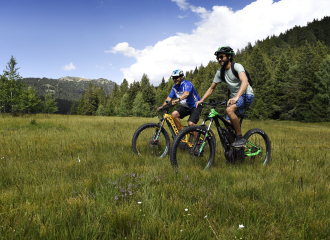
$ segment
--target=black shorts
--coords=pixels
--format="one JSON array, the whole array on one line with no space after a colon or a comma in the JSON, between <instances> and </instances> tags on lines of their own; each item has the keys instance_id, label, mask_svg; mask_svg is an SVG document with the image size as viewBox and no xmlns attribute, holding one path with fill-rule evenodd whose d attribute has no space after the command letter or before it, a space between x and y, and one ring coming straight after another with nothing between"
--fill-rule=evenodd
<instances>
[{"instance_id":1,"label":"black shorts","mask_svg":"<svg viewBox=\"0 0 330 240\"><path fill-rule=\"evenodd\" d=\"M201 114L202 109L201 107L195 108L197 107L192 108L188 108L181 106L180 106L175 110L179 112L180 116L179 118L181 119L189 115L190 115L188 122L192 122L196 124L199 120L199 118Z\"/></svg>"}]
</instances>

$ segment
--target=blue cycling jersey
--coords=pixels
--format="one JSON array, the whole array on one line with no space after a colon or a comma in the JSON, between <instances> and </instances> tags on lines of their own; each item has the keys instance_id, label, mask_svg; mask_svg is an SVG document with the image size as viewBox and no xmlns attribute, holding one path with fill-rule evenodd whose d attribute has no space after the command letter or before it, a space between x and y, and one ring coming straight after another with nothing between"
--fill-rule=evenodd
<instances>
[{"instance_id":1,"label":"blue cycling jersey","mask_svg":"<svg viewBox=\"0 0 330 240\"><path fill-rule=\"evenodd\" d=\"M184 79L184 80L181 81L180 85L176 85L175 83L169 95L170 98L180 98L184 92L188 91L189 93L188 97L185 99L180 101L180 103L183 107L187 107L191 108L196 107L196 102L200 100L200 98L197 93L193 85L190 81Z\"/></svg>"}]
</instances>

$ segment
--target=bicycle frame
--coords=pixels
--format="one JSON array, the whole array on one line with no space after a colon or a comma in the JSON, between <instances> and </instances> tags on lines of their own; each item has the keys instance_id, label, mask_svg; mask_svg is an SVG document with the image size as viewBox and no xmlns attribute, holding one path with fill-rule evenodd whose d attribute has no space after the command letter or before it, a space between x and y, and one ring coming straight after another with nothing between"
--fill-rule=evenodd
<instances>
[{"instance_id":1,"label":"bicycle frame","mask_svg":"<svg viewBox=\"0 0 330 240\"><path fill-rule=\"evenodd\" d=\"M203 121L202 125L207 127L207 128L207 132L209 132L213 122L215 122L219 137L225 154L231 147L231 143L229 137L229 132L232 133L236 139L237 135L234 129L234 126L230 123L223 117L216 112L213 105L212 104L213 107L210 112L208 117L204 118ZM250 157L255 156L262 152L262 150L258 147L248 141L246 145L247 148L244 153L245 155ZM226 129L220 126L219 120L222 121L226 128ZM240 117L240 125L241 125L244 118L244 115ZM206 140L203 140L203 142L202 146L200 150L201 152ZM252 147L253 147L258 150L256 152L252 152ZM225 105L228 103L225 101L220 105ZM206 126L205 122L210 121L210 123Z\"/></svg>"},{"instance_id":2,"label":"bicycle frame","mask_svg":"<svg viewBox=\"0 0 330 240\"><path fill-rule=\"evenodd\" d=\"M202 126L206 126L205 122L206 123L207 121L211 121L210 122L207 127L207 132L209 131L213 123L214 122L215 122L218 134L224 151L225 151L230 148L231 142L230 144L229 136L227 131L230 131L234 136L235 137L237 136L235 131L233 130L234 128L232 124L228 122L225 118L218 114L214 108L212 108L210 112L208 117L204 118L203 121ZM222 121L226 128L221 127L219 120Z\"/></svg>"},{"instance_id":3,"label":"bicycle frame","mask_svg":"<svg viewBox=\"0 0 330 240\"><path fill-rule=\"evenodd\" d=\"M173 139L176 137L179 132L176 123L180 125L182 129L186 127L182 125L182 124L169 114L168 115L169 108L173 105L169 105L172 103L169 103L167 107L165 109L165 113L162 119L161 117L159 123L160 127L157 132L156 130L154 137L152 138L157 141L160 135L161 131L164 126L165 121L166 122L169 128ZM190 138L188 136L181 142L187 143L191 148L191 143L189 142Z\"/></svg>"}]
</instances>

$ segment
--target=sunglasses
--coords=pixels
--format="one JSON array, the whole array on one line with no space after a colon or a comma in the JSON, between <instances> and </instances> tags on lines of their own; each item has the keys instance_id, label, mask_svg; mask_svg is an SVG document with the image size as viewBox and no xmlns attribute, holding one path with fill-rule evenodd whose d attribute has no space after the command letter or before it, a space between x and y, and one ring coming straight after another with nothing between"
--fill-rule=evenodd
<instances>
[{"instance_id":1,"label":"sunglasses","mask_svg":"<svg viewBox=\"0 0 330 240\"><path fill-rule=\"evenodd\" d=\"M226 55L220 55L216 57L217 61L219 59L223 60L224 57L226 57Z\"/></svg>"}]
</instances>

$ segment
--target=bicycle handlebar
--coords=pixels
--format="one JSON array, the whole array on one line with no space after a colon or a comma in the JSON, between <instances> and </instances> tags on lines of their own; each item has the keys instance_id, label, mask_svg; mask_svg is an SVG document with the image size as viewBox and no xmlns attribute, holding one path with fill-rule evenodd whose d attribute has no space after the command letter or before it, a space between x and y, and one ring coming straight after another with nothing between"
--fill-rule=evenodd
<instances>
[{"instance_id":1,"label":"bicycle handlebar","mask_svg":"<svg viewBox=\"0 0 330 240\"><path fill-rule=\"evenodd\" d=\"M172 104L173 100L175 100L178 98L174 98L174 99L172 99L172 101L166 101L167 105L164 107L159 109L158 112L165 111L163 110L167 110L171 107L175 105L172 105Z\"/></svg>"},{"instance_id":2,"label":"bicycle handlebar","mask_svg":"<svg viewBox=\"0 0 330 240\"><path fill-rule=\"evenodd\" d=\"M227 105L227 100L216 102L214 101L216 100L210 99L209 98L209 103L205 103L205 102L200 103L201 108L202 107L205 107L207 105L211 105L212 107L216 107L218 105Z\"/></svg>"}]
</instances>

